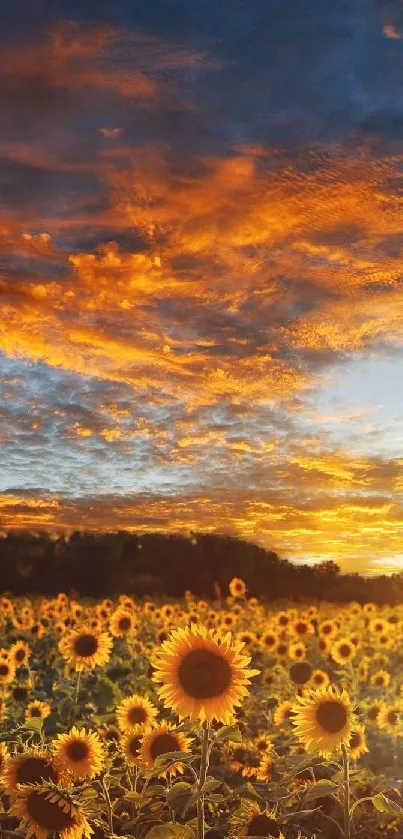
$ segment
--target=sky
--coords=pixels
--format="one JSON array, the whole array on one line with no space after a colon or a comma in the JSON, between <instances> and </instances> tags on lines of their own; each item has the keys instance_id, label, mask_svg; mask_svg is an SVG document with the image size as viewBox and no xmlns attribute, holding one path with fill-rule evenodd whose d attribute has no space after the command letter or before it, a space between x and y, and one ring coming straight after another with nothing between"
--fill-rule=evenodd
<instances>
[{"instance_id":1,"label":"sky","mask_svg":"<svg viewBox=\"0 0 403 839\"><path fill-rule=\"evenodd\" d=\"M394 0L213 0L40 0L35 4L16 1L3 10L0 38L0 528L60 532L78 529L225 533L251 540L296 562L337 561L342 569L370 574L403 569L403 96L403 4Z\"/></svg>"}]
</instances>

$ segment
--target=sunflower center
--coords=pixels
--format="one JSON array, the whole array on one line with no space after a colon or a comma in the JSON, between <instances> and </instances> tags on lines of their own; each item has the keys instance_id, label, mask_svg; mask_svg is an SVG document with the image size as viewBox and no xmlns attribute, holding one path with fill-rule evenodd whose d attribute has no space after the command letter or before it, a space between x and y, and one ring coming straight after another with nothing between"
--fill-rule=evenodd
<instances>
[{"instance_id":1,"label":"sunflower center","mask_svg":"<svg viewBox=\"0 0 403 839\"><path fill-rule=\"evenodd\" d=\"M76 654L82 657L89 657L95 654L98 648L98 640L93 634L89 633L85 633L77 637L74 642L74 649Z\"/></svg>"},{"instance_id":2,"label":"sunflower center","mask_svg":"<svg viewBox=\"0 0 403 839\"><path fill-rule=\"evenodd\" d=\"M231 669L225 658L221 655L206 649L195 649L186 654L179 667L178 674L179 682L188 696L197 699L209 699L222 695L231 684Z\"/></svg>"},{"instance_id":3,"label":"sunflower center","mask_svg":"<svg viewBox=\"0 0 403 839\"><path fill-rule=\"evenodd\" d=\"M389 711L387 715L388 722L393 725L396 725L398 721L399 718L397 712L395 711Z\"/></svg>"},{"instance_id":4,"label":"sunflower center","mask_svg":"<svg viewBox=\"0 0 403 839\"><path fill-rule=\"evenodd\" d=\"M262 813L253 817L248 825L247 836L268 836L279 837L281 832L275 820L271 818L264 813Z\"/></svg>"},{"instance_id":5,"label":"sunflower center","mask_svg":"<svg viewBox=\"0 0 403 839\"><path fill-rule=\"evenodd\" d=\"M22 649L18 649L15 654L15 657L16 661L21 662L24 660L25 656L25 651Z\"/></svg>"},{"instance_id":6,"label":"sunflower center","mask_svg":"<svg viewBox=\"0 0 403 839\"><path fill-rule=\"evenodd\" d=\"M296 624L296 630L298 634L306 634L308 628L306 624L302 622L300 622Z\"/></svg>"},{"instance_id":7,"label":"sunflower center","mask_svg":"<svg viewBox=\"0 0 403 839\"><path fill-rule=\"evenodd\" d=\"M131 620L129 617L125 616L126 617L122 617L119 621L119 628L124 631L126 631L130 629L131 625Z\"/></svg>"},{"instance_id":8,"label":"sunflower center","mask_svg":"<svg viewBox=\"0 0 403 839\"><path fill-rule=\"evenodd\" d=\"M342 644L339 649L339 652L341 656L346 658L347 656L348 658L351 653L351 649L350 646L346 644Z\"/></svg>"},{"instance_id":9,"label":"sunflower center","mask_svg":"<svg viewBox=\"0 0 403 839\"><path fill-rule=\"evenodd\" d=\"M264 639L266 646L273 646L276 642L276 638L272 635L266 635Z\"/></svg>"},{"instance_id":10,"label":"sunflower center","mask_svg":"<svg viewBox=\"0 0 403 839\"><path fill-rule=\"evenodd\" d=\"M81 762L87 758L89 754L89 750L87 744L81 740L74 740L67 746L66 753L68 757L71 761L77 762Z\"/></svg>"},{"instance_id":11,"label":"sunflower center","mask_svg":"<svg viewBox=\"0 0 403 839\"><path fill-rule=\"evenodd\" d=\"M147 721L147 714L145 709L141 707L134 707L129 709L127 716L128 722L131 724L141 724Z\"/></svg>"},{"instance_id":12,"label":"sunflower center","mask_svg":"<svg viewBox=\"0 0 403 839\"><path fill-rule=\"evenodd\" d=\"M320 703L317 709L316 715L317 721L319 724L327 733L334 734L341 732L346 724L348 719L345 707L338 700L325 700Z\"/></svg>"},{"instance_id":13,"label":"sunflower center","mask_svg":"<svg viewBox=\"0 0 403 839\"><path fill-rule=\"evenodd\" d=\"M159 756L174 751L179 751L180 748L177 737L173 734L168 733L164 733L156 736L150 746L150 754L152 759L155 760Z\"/></svg>"},{"instance_id":14,"label":"sunflower center","mask_svg":"<svg viewBox=\"0 0 403 839\"><path fill-rule=\"evenodd\" d=\"M305 662L298 662L292 665L289 670L290 676L292 680L295 684L301 685L306 683L310 678L312 673L312 669L309 663L304 661Z\"/></svg>"},{"instance_id":15,"label":"sunflower center","mask_svg":"<svg viewBox=\"0 0 403 839\"><path fill-rule=\"evenodd\" d=\"M47 799L43 793L34 790L28 794L27 803L27 810L31 819L41 828L53 832L60 832L74 826L76 820L72 812L67 813L62 809L58 802L52 802Z\"/></svg>"},{"instance_id":16,"label":"sunflower center","mask_svg":"<svg viewBox=\"0 0 403 839\"><path fill-rule=\"evenodd\" d=\"M13 690L13 698L18 702L26 700L28 696L28 692L27 688L18 686L16 686Z\"/></svg>"},{"instance_id":17,"label":"sunflower center","mask_svg":"<svg viewBox=\"0 0 403 839\"><path fill-rule=\"evenodd\" d=\"M8 665L3 663L4 664L0 664L0 677L4 676L4 677L8 675L9 673L9 669Z\"/></svg>"},{"instance_id":18,"label":"sunflower center","mask_svg":"<svg viewBox=\"0 0 403 839\"><path fill-rule=\"evenodd\" d=\"M24 784L28 783L37 784L41 783L41 781L51 781L57 784L58 780L58 776L53 766L47 761L44 758L32 756L33 757L26 757L18 767L16 774L16 782Z\"/></svg>"},{"instance_id":19,"label":"sunflower center","mask_svg":"<svg viewBox=\"0 0 403 839\"><path fill-rule=\"evenodd\" d=\"M358 747L359 746L361 741L360 739L360 735L357 733L353 733L351 737L350 736L350 741L349 743L350 749L354 749Z\"/></svg>"},{"instance_id":20,"label":"sunflower center","mask_svg":"<svg viewBox=\"0 0 403 839\"><path fill-rule=\"evenodd\" d=\"M137 757L139 753L139 749L141 744L141 738L136 736L131 738L128 745L128 749L130 753L133 757Z\"/></svg>"},{"instance_id":21,"label":"sunflower center","mask_svg":"<svg viewBox=\"0 0 403 839\"><path fill-rule=\"evenodd\" d=\"M41 709L37 707L33 707L35 708L31 708L30 713L31 719L32 717L36 717L40 718L41 716Z\"/></svg>"}]
</instances>

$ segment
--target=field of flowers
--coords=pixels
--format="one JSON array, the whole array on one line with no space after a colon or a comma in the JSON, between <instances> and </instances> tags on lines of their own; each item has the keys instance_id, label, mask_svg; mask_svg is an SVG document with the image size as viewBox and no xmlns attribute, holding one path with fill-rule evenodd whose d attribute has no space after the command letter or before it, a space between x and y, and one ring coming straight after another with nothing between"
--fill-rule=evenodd
<instances>
[{"instance_id":1,"label":"field of flowers","mask_svg":"<svg viewBox=\"0 0 403 839\"><path fill-rule=\"evenodd\" d=\"M264 604L248 596L243 581L234 577L227 597L213 602L195 599L189 591L181 601L140 601L127 595L98 602L70 598L61 592L55 599L0 597L0 823L2 839L23 837L85 839L117 836L156 839L214 839L248 836L329 839L341 837L403 837L403 715L403 607L378 607L373 604Z\"/></svg>"}]
</instances>

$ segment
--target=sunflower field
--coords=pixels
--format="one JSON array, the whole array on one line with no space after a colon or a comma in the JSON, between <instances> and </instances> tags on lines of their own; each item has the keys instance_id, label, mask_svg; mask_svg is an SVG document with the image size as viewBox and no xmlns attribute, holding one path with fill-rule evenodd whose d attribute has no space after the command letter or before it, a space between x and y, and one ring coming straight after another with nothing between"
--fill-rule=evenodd
<instances>
[{"instance_id":1,"label":"sunflower field","mask_svg":"<svg viewBox=\"0 0 403 839\"><path fill-rule=\"evenodd\" d=\"M217 839L258 836L286 839L333 839L403 837L403 608L360 604L265 604L248 597L243 580L231 580L228 597L208 603L187 592L181 601L139 600L127 595L98 602L60 594L53 598L0 597L0 839L23 837L81 839L121 836L137 839Z\"/></svg>"}]
</instances>

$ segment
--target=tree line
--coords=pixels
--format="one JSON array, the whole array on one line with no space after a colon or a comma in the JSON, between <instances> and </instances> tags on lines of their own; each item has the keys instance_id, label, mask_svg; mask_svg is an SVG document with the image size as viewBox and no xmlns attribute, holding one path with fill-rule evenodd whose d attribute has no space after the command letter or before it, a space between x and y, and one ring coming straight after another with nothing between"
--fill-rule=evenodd
<instances>
[{"instance_id":1,"label":"tree line","mask_svg":"<svg viewBox=\"0 0 403 839\"><path fill-rule=\"evenodd\" d=\"M266 599L317 600L373 602L381 604L403 602L403 573L366 578L356 573L342 574L337 563L329 560L313 565L297 565L251 542L224 535L196 534L190 539L180 535L152 533L140 535L123 531L108 533L73 532L67 536L55 536L46 532L33 533L10 531L0 539L0 591L16 595L40 594L51 597L61 591L97 598L109 597L125 592L139 597L152 596L181 597L187 589L199 597L214 598L228 595L228 582L236 575L245 580L249 595Z\"/></svg>"}]
</instances>

